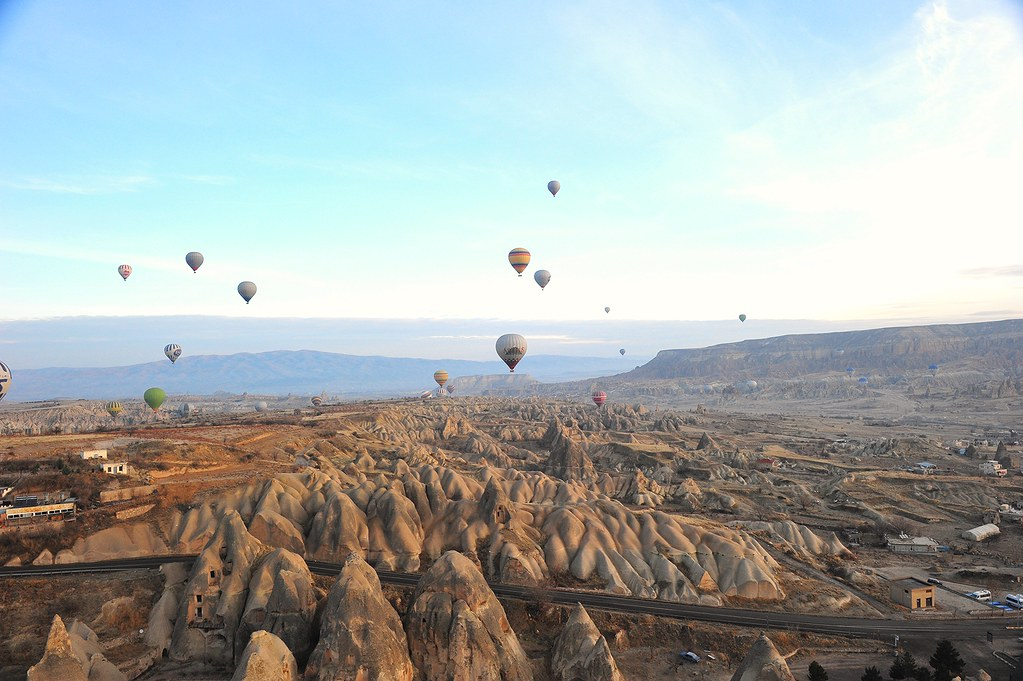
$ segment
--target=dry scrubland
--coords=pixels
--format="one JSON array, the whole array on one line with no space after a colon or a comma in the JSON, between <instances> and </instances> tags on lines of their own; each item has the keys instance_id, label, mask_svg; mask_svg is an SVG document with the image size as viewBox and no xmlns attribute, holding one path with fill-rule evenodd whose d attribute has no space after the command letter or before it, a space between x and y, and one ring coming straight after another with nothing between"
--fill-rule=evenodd
<instances>
[{"instance_id":1,"label":"dry scrubland","mask_svg":"<svg viewBox=\"0 0 1023 681\"><path fill-rule=\"evenodd\" d=\"M0 533L0 563L63 563L171 553L201 554L191 573L175 568L103 579L2 580L4 618L0 618L0 649L4 678L21 678L43 655L52 614L60 614L75 642L74 619L91 627L108 661L134 673L131 662L151 653L158 663L145 679L208 660L216 669L253 668L291 653L300 671L344 663L317 649L318 641L341 641L369 666L386 662L415 673L442 679L451 668L540 680L588 664L592 678L672 678L698 670L709 678L728 678L761 632L567 609L543 601L498 603L483 580L597 590L679 602L868 617L907 617L889 601L887 576L933 575L970 585L1017 591L1022 541L1018 522L989 544L973 545L958 537L1000 504L1023 500L1021 477L980 478L976 461L952 454L940 442L973 432L965 425L914 418L907 423L814 415L758 415L698 407L685 411L652 410L637 404L592 405L545 399L460 398L443 400L355 404L323 409L171 420L137 429L68 435L9 436L0 443L3 479L23 491L68 490L83 501L77 521L52 529ZM773 644L797 671L813 659L835 661L833 679L858 678L863 665L885 659L881 641L833 640L775 631ZM881 546L881 533L901 530L926 534L954 550L924 557L895 556ZM135 469L127 479L102 475L73 455L77 450L103 448ZM427 573L415 591L377 585L369 567ZM372 605L372 626L387 628L364 642L345 639L362 616L353 603ZM718 661L675 670L672 657L681 649L713 650ZM348 563L343 581L311 576L303 559ZM195 627L196 594L216 616L216 630ZM139 498L102 503L110 487L145 487ZM922 459L936 463L943 473L925 476L899 470ZM60 420L58 405L35 410L35 417ZM93 413L100 404L75 403L76 413Z\"/></svg>"}]
</instances>

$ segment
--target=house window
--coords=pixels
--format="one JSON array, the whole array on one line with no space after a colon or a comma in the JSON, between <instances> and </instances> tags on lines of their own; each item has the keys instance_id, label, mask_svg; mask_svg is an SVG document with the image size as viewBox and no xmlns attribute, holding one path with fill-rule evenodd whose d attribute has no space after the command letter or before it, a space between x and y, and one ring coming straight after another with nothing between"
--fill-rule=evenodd
<instances>
[{"instance_id":1,"label":"house window","mask_svg":"<svg viewBox=\"0 0 1023 681\"><path fill-rule=\"evenodd\" d=\"M216 577L216 571L214 570L210 570L210 579L215 579Z\"/></svg>"},{"instance_id":2,"label":"house window","mask_svg":"<svg viewBox=\"0 0 1023 681\"><path fill-rule=\"evenodd\" d=\"M927 599L926 597L926 607L933 607L933 599L932 597L928 597Z\"/></svg>"},{"instance_id":3,"label":"house window","mask_svg":"<svg viewBox=\"0 0 1023 681\"><path fill-rule=\"evenodd\" d=\"M202 598L203 598L202 594L197 594L195 595L196 601L196 603L202 603Z\"/></svg>"},{"instance_id":4,"label":"house window","mask_svg":"<svg viewBox=\"0 0 1023 681\"><path fill-rule=\"evenodd\" d=\"M202 619L203 615L203 610L201 606L200 607L196 607L196 618L198 619Z\"/></svg>"}]
</instances>

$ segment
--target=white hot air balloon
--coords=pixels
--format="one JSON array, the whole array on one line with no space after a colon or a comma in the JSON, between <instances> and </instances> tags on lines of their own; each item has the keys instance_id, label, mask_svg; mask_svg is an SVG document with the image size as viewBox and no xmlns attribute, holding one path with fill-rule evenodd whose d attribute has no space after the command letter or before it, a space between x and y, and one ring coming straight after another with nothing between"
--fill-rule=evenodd
<instances>
[{"instance_id":1,"label":"white hot air balloon","mask_svg":"<svg viewBox=\"0 0 1023 681\"><path fill-rule=\"evenodd\" d=\"M12 373L6 363L0 362L0 401L4 398L9 391L12 384Z\"/></svg>"},{"instance_id":2,"label":"white hot air balloon","mask_svg":"<svg viewBox=\"0 0 1023 681\"><path fill-rule=\"evenodd\" d=\"M504 334L496 341L496 351L500 358L508 365L510 372L514 372L515 367L526 353L528 345L526 339L522 336L518 334Z\"/></svg>"},{"instance_id":3,"label":"white hot air balloon","mask_svg":"<svg viewBox=\"0 0 1023 681\"><path fill-rule=\"evenodd\" d=\"M167 344L164 349L164 353L173 364L181 356L182 352L182 347L177 344Z\"/></svg>"},{"instance_id":4,"label":"white hot air balloon","mask_svg":"<svg viewBox=\"0 0 1023 681\"><path fill-rule=\"evenodd\" d=\"M246 304L250 304L249 303L256 293L256 285L250 281L244 281L238 284L237 290L240 296L245 300Z\"/></svg>"},{"instance_id":5,"label":"white hot air balloon","mask_svg":"<svg viewBox=\"0 0 1023 681\"><path fill-rule=\"evenodd\" d=\"M545 270L539 270L534 273L534 279L539 286L543 290L550 281L551 275L549 271L544 269Z\"/></svg>"}]
</instances>

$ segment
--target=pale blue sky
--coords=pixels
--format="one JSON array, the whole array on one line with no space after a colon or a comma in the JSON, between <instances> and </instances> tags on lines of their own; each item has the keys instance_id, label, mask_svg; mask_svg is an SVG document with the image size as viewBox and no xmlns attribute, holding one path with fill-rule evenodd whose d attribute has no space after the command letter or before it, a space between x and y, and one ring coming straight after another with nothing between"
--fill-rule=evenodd
<instances>
[{"instance_id":1,"label":"pale blue sky","mask_svg":"<svg viewBox=\"0 0 1023 681\"><path fill-rule=\"evenodd\" d=\"M66 2L0 2L0 320L89 315L204 315L260 317L492 318L548 321L596 319L609 304L618 319L663 320L802 319L828 321L971 321L1023 315L1019 194L1023 185L1023 14L1012 2L593 2L436 5L444 3ZM520 280L504 259L516 245L531 249L534 261ZM252 305L244 305L234 288L244 278L260 286ZM203 251L207 261L196 276L183 263L188 250ZM542 294L531 279L535 268L551 269L552 282ZM115 272L121 262L136 268L126 284ZM544 188L553 177L563 184L556 200Z\"/></svg>"}]
</instances>

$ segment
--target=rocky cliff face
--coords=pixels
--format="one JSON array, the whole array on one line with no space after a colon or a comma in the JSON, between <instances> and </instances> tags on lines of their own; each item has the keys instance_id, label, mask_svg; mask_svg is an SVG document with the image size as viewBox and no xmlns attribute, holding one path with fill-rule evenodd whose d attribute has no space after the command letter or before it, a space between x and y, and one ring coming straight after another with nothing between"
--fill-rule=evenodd
<instances>
[{"instance_id":1,"label":"rocky cliff face","mask_svg":"<svg viewBox=\"0 0 1023 681\"><path fill-rule=\"evenodd\" d=\"M289 648L281 639L266 631L256 631L252 635L242 654L231 681L297 681L299 677L295 659Z\"/></svg>"},{"instance_id":2,"label":"rocky cliff face","mask_svg":"<svg viewBox=\"0 0 1023 681\"><path fill-rule=\"evenodd\" d=\"M1023 319L971 324L906 327L835 333L792 335L730 343L701 349L663 350L648 363L618 377L626 381L658 379L737 377L749 376L783 378L826 372L842 371L847 367L879 372L924 371L932 363L943 365L961 361L981 364L999 369L1023 363Z\"/></svg>"},{"instance_id":3,"label":"rocky cliff face","mask_svg":"<svg viewBox=\"0 0 1023 681\"><path fill-rule=\"evenodd\" d=\"M103 649L95 633L82 622L74 620L70 627L65 627L59 615L54 615L43 656L38 664L30 668L27 675L28 681L127 681L127 677L102 655Z\"/></svg>"},{"instance_id":4,"label":"rocky cliff face","mask_svg":"<svg viewBox=\"0 0 1023 681\"><path fill-rule=\"evenodd\" d=\"M418 673L417 678L425 680L446 679L453 681L532 681L532 673L530 664L509 624L503 608L474 564L461 554L450 550L438 560L422 578L416 590L413 604L407 616L406 628L410 643L411 657Z\"/></svg>"},{"instance_id":5,"label":"rocky cliff face","mask_svg":"<svg viewBox=\"0 0 1023 681\"><path fill-rule=\"evenodd\" d=\"M575 681L580 678L590 681L625 681L611 654L609 645L596 627L583 606L579 603L563 628L553 648L551 660L551 674L556 681Z\"/></svg>"},{"instance_id":6,"label":"rocky cliff face","mask_svg":"<svg viewBox=\"0 0 1023 681\"><path fill-rule=\"evenodd\" d=\"M351 553L345 561L341 572L331 589L323 614L319 642L310 659L304 677L308 681L413 681L414 671L409 655L407 639L399 617L383 595L376 572L357 553Z\"/></svg>"}]
</instances>

